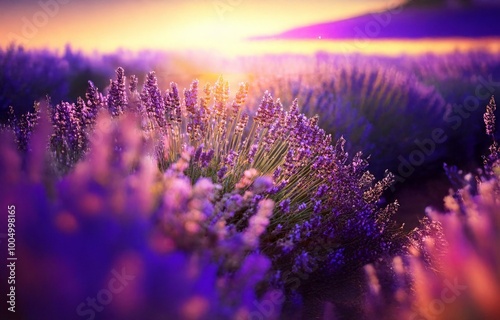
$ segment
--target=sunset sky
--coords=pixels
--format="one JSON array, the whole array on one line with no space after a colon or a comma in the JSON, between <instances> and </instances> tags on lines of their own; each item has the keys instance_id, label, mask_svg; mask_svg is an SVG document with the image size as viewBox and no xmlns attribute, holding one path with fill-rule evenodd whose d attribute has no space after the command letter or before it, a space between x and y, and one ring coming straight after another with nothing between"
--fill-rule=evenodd
<instances>
[{"instance_id":1,"label":"sunset sky","mask_svg":"<svg viewBox=\"0 0 500 320\"><path fill-rule=\"evenodd\" d=\"M29 48L40 47L59 49L69 43L75 48L87 51L97 50L107 52L120 48L135 49L204 49L230 51L241 46L239 39L251 36L276 33L298 26L350 17L363 13L382 10L399 3L398 0L317 0L313 1L287 0L266 1L262 0L154 0L96 1L70 0L12 1L0 0L0 46L4 47L13 41L24 45Z\"/></svg>"}]
</instances>

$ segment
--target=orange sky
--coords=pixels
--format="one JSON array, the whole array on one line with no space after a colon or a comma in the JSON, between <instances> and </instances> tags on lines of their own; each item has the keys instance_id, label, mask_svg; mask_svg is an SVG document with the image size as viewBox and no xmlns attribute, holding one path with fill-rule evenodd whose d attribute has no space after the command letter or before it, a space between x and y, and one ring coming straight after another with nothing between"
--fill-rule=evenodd
<instances>
[{"instance_id":1,"label":"orange sky","mask_svg":"<svg viewBox=\"0 0 500 320\"><path fill-rule=\"evenodd\" d=\"M239 39L249 36L275 33L297 26L343 18L370 11L382 10L397 3L397 0L353 0L349 1L331 0L302 1L298 0L190 0L186 1L174 0L135 0L117 1L41 0L50 9L47 15L38 1L22 1L15 4L0 0L0 46L4 47L14 39L30 48L37 47L62 48L68 43L78 49L89 52L95 49L106 52L113 51L120 47L133 50L140 49L206 49L222 53L241 52L243 43Z\"/></svg>"}]
</instances>

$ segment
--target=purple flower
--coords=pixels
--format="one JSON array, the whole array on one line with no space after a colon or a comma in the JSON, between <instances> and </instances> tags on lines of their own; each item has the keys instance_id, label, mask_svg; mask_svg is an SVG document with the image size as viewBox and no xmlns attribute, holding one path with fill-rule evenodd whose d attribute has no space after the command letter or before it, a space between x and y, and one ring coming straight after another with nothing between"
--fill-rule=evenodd
<instances>
[{"instance_id":1,"label":"purple flower","mask_svg":"<svg viewBox=\"0 0 500 320\"><path fill-rule=\"evenodd\" d=\"M204 152L202 153L200 158L202 163L202 167L207 167L212 160L212 159L214 155L214 151L215 150L211 149L207 152Z\"/></svg>"},{"instance_id":2,"label":"purple flower","mask_svg":"<svg viewBox=\"0 0 500 320\"><path fill-rule=\"evenodd\" d=\"M307 208L307 204L303 202L304 203L302 203L298 206L297 211L302 211L306 209Z\"/></svg>"},{"instance_id":3,"label":"purple flower","mask_svg":"<svg viewBox=\"0 0 500 320\"><path fill-rule=\"evenodd\" d=\"M113 116L117 116L123 114L124 111L128 103L125 81L124 69L120 67L116 70L116 80L110 81L110 91L108 97L108 107L110 111Z\"/></svg>"},{"instance_id":4,"label":"purple flower","mask_svg":"<svg viewBox=\"0 0 500 320\"><path fill-rule=\"evenodd\" d=\"M273 186L273 182L271 178L267 176L261 176L257 178L256 178L252 185L252 189L254 193L258 194L266 192Z\"/></svg>"},{"instance_id":5,"label":"purple flower","mask_svg":"<svg viewBox=\"0 0 500 320\"><path fill-rule=\"evenodd\" d=\"M228 169L225 165L224 167L220 168L218 172L217 173L217 177L220 179L218 180L223 180L224 177L227 172Z\"/></svg>"},{"instance_id":6,"label":"purple flower","mask_svg":"<svg viewBox=\"0 0 500 320\"><path fill-rule=\"evenodd\" d=\"M486 134L493 137L495 132L495 115L494 113L496 109L496 105L494 97L491 97L490 102L488 103L486 112L484 114L484 121L486 128Z\"/></svg>"},{"instance_id":7,"label":"purple flower","mask_svg":"<svg viewBox=\"0 0 500 320\"><path fill-rule=\"evenodd\" d=\"M320 198L324 196L328 189L328 186L324 184L323 184L319 186L315 195L315 198Z\"/></svg>"},{"instance_id":8,"label":"purple flower","mask_svg":"<svg viewBox=\"0 0 500 320\"><path fill-rule=\"evenodd\" d=\"M193 160L194 163L198 163L198 162L200 159L202 154L203 146L204 145L202 145L198 147L195 152Z\"/></svg>"},{"instance_id":9,"label":"purple flower","mask_svg":"<svg viewBox=\"0 0 500 320\"><path fill-rule=\"evenodd\" d=\"M279 203L279 206L282 211L286 214L288 214L290 211L290 199L288 198Z\"/></svg>"}]
</instances>

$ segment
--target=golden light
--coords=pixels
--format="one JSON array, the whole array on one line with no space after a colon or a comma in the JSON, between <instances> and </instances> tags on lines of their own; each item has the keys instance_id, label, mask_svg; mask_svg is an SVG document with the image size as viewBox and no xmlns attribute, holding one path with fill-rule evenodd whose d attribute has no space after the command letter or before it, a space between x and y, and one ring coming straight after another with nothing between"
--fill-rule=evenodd
<instances>
[{"instance_id":1,"label":"golden light","mask_svg":"<svg viewBox=\"0 0 500 320\"><path fill-rule=\"evenodd\" d=\"M34 35L29 37L22 36L26 21L32 22L34 16L42 10L39 3L28 5L13 5L3 12L0 27L9 36L0 38L0 46L6 46L17 37L26 48L62 48L67 44L86 52L98 51L109 52L122 48L133 50L147 49L192 50L204 49L218 53L233 54L250 50L243 39L253 36L279 33L293 27L352 16L359 13L382 8L386 5L384 1L362 2L346 5L328 1L320 1L312 3L292 2L281 0L267 2L259 1L220 0L216 1L162 1L70 2L59 6L56 13L50 16L44 24L36 28Z\"/></svg>"}]
</instances>

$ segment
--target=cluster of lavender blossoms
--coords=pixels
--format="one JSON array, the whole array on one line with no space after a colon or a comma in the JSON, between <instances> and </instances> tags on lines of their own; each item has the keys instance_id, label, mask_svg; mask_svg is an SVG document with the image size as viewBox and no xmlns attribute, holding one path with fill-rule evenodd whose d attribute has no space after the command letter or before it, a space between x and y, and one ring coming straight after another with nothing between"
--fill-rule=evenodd
<instances>
[{"instance_id":1,"label":"cluster of lavender blossoms","mask_svg":"<svg viewBox=\"0 0 500 320\"><path fill-rule=\"evenodd\" d=\"M393 175L388 172L379 182L367 170L368 163L359 152L351 158L344 149L345 141L342 137L336 142L319 127L317 117L309 118L301 113L296 99L288 109L266 92L253 116L244 105L249 87L241 83L234 99L230 101L229 84L221 78L212 86L206 85L200 93L197 80L181 94L174 82L165 93L160 89L154 72L149 72L141 89L135 76L127 79L123 69L119 67L106 95L90 82L85 98L79 98L76 103L61 102L47 111L52 129L48 143L49 156L43 154L44 138L50 131L43 121L22 166L40 168L35 163L41 159L51 158L52 170L61 176L59 180L50 179L30 180L26 183L46 189L37 191L47 196L43 202L24 223L27 230L22 232L27 253L34 260L41 259L34 253L40 250L52 258L67 261L68 275L83 271L75 266L81 259L71 245L80 246L87 236L104 268L92 267L98 280L107 278L102 272L122 259L121 255L131 250L133 265L143 277L139 289L148 297L156 292L151 286L147 268L160 268L172 252L184 255L178 262L172 262L180 271L185 264L192 281L205 281L203 285L188 284L189 288L213 287L212 297L203 296L195 303L204 316L184 317L191 319L222 313L226 317L248 318L259 299L264 299L277 290L285 295L297 293L296 276L305 281L309 274L321 274L333 278L358 270L368 263L405 252L406 238L401 229L391 218L398 208L397 202L386 204L381 200L382 194L393 183ZM96 289L96 284L80 284L73 286L75 296L67 297L76 301L86 289ZM147 308L138 297L137 310L167 311L155 304ZM13 185L22 185L22 172L14 172ZM165 277L160 277L163 284L171 289ZM80 275L73 279L88 279L88 275ZM37 175L44 175L51 170L40 170ZM42 226L32 224L39 220L44 221ZM88 258L93 254L85 251L82 255ZM6 167L20 167L13 162ZM47 243L41 249L36 243ZM11 199L20 199L14 192ZM44 280L38 278L40 289Z\"/></svg>"},{"instance_id":2,"label":"cluster of lavender blossoms","mask_svg":"<svg viewBox=\"0 0 500 320\"><path fill-rule=\"evenodd\" d=\"M40 115L39 104L35 103L34 107L35 111L29 111L20 115L21 116L16 115L13 107L9 107L9 117L7 125L1 125L0 128L4 129L8 128L12 128L14 135L14 139L20 150L24 151L26 150L33 131L35 127L39 120Z\"/></svg>"},{"instance_id":3,"label":"cluster of lavender blossoms","mask_svg":"<svg viewBox=\"0 0 500 320\"><path fill-rule=\"evenodd\" d=\"M117 80L112 82L110 94L119 113L126 106L140 115L143 130L147 136L154 136L156 155L161 168L166 168L178 159L181 152L188 152L192 157L185 171L194 184L200 177L208 177L223 188L219 214L226 219L229 226L239 231L248 226L260 200L268 198L276 202L276 206L259 248L281 266L292 265L294 270L305 272L320 263L331 270L362 265L384 254L392 254L401 248L401 231L390 218L397 208L397 203L383 205L378 202L383 192L392 182L392 175L388 172L385 178L377 183L366 169L368 164L358 152L351 160L344 150L345 139L341 138L333 145L330 137L317 125L318 117L308 118L300 113L296 99L288 111L266 91L253 117L245 111L244 105L248 89L247 85L241 84L233 101L229 100L229 86L221 77L213 87L206 85L200 98L197 80L185 91L183 100L175 84L171 82L169 90L162 94L153 72L149 73L141 92L136 92L136 80L132 77L128 100L125 94L123 70L117 69ZM251 199L245 193L250 186L259 186Z\"/></svg>"}]
</instances>

